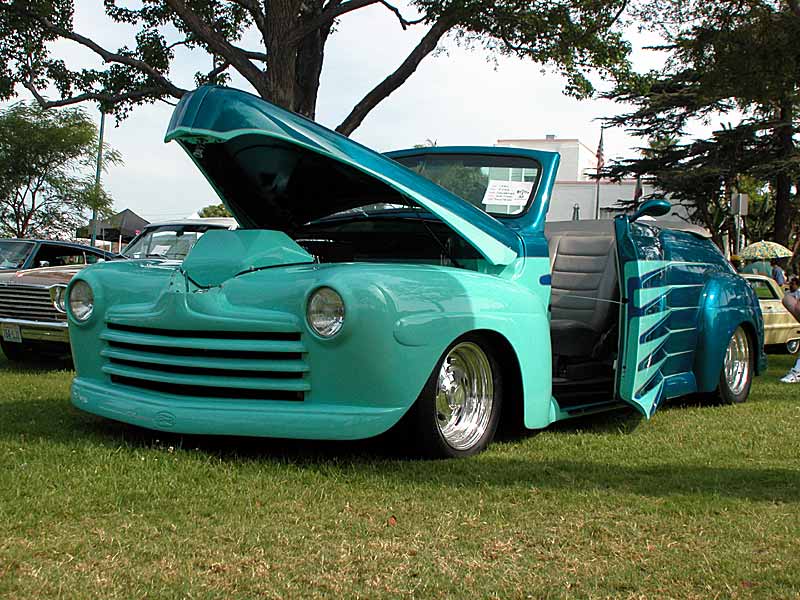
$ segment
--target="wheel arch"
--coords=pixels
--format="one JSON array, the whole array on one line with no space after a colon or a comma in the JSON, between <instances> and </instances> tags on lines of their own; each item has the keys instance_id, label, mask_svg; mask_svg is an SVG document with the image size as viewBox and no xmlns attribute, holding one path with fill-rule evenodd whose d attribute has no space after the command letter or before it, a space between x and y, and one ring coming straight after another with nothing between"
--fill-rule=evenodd
<instances>
[{"instance_id":1,"label":"wheel arch","mask_svg":"<svg viewBox=\"0 0 800 600\"><path fill-rule=\"evenodd\" d=\"M503 399L498 432L503 433L518 431L524 427L524 418L525 396L521 365L515 348L505 335L495 330L487 329L477 329L469 333L478 335L487 341L497 363L500 367L503 387Z\"/></svg>"},{"instance_id":2,"label":"wheel arch","mask_svg":"<svg viewBox=\"0 0 800 600\"><path fill-rule=\"evenodd\" d=\"M705 330L698 345L696 368L697 387L699 392L712 392L717 389L720 375L722 371L726 350L731 337L738 327L742 327L747 337L753 353L754 368L756 373L761 372L759 356L764 351L758 347L758 329L753 323L745 319L737 321L730 321L725 328L718 327Z\"/></svg>"}]
</instances>

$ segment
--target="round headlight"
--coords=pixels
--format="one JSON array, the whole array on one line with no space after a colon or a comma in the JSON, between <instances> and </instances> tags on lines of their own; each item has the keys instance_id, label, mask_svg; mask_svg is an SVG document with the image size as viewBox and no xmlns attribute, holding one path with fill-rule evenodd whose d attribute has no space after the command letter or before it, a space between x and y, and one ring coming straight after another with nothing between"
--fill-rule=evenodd
<instances>
[{"instance_id":1,"label":"round headlight","mask_svg":"<svg viewBox=\"0 0 800 600\"><path fill-rule=\"evenodd\" d=\"M307 321L314 332L323 337L329 338L335 335L341 330L345 315L345 308L341 296L333 289L326 287L322 287L313 292L309 299L307 307Z\"/></svg>"},{"instance_id":2,"label":"round headlight","mask_svg":"<svg viewBox=\"0 0 800 600\"><path fill-rule=\"evenodd\" d=\"M51 300L56 310L62 313L66 313L66 286L62 285L56 285L50 288L50 294Z\"/></svg>"},{"instance_id":3,"label":"round headlight","mask_svg":"<svg viewBox=\"0 0 800 600\"><path fill-rule=\"evenodd\" d=\"M70 290L68 299L70 311L73 317L78 321L85 321L91 316L94 305L94 296L90 285L83 280L79 280L73 284Z\"/></svg>"}]
</instances>

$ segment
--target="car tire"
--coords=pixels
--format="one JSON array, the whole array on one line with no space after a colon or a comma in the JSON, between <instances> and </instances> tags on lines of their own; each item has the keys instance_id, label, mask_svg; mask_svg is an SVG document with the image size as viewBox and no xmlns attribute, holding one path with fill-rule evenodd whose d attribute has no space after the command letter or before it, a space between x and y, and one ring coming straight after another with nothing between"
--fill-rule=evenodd
<instances>
[{"instance_id":1,"label":"car tire","mask_svg":"<svg viewBox=\"0 0 800 600\"><path fill-rule=\"evenodd\" d=\"M793 355L798 353L798 350L800 350L800 339L790 340L790 341L786 342L786 350L788 353Z\"/></svg>"},{"instance_id":2,"label":"car tire","mask_svg":"<svg viewBox=\"0 0 800 600\"><path fill-rule=\"evenodd\" d=\"M0 340L0 348L8 361L15 362L23 360L25 351L23 344L14 342L9 342L4 340Z\"/></svg>"},{"instance_id":3,"label":"car tire","mask_svg":"<svg viewBox=\"0 0 800 600\"><path fill-rule=\"evenodd\" d=\"M437 363L417 400L409 413L409 425L415 438L417 454L433 458L457 458L470 456L483 451L495 436L501 411L502 393L502 382L501 369L494 356L491 345L479 335L469 334L458 339L449 346Z\"/></svg>"},{"instance_id":4,"label":"car tire","mask_svg":"<svg viewBox=\"0 0 800 600\"><path fill-rule=\"evenodd\" d=\"M724 404L734 404L746 401L751 387L754 371L754 354L750 338L742 326L738 326L732 335L726 350L720 375L719 388L719 397Z\"/></svg>"}]
</instances>

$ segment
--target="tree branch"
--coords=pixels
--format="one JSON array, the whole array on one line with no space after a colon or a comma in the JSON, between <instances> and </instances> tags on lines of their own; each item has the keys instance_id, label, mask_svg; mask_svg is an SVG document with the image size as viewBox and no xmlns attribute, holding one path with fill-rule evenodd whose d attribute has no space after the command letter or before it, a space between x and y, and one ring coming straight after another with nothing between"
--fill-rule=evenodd
<instances>
[{"instance_id":1,"label":"tree branch","mask_svg":"<svg viewBox=\"0 0 800 600\"><path fill-rule=\"evenodd\" d=\"M348 0L347 2L341 3L330 3L318 16L310 22L295 29L290 36L291 43L295 43L314 31L330 23L337 18L349 12L374 4L382 4L389 10L395 14L401 26L404 30L409 26L421 23L427 18L423 17L413 20L409 20L404 17L399 9L385 0Z\"/></svg>"},{"instance_id":2,"label":"tree branch","mask_svg":"<svg viewBox=\"0 0 800 600\"><path fill-rule=\"evenodd\" d=\"M231 44L190 8L184 0L165 0L166 4L180 16L186 26L209 46L213 51L231 64L255 89L263 97L267 96L267 88L263 71L256 66L245 54Z\"/></svg>"},{"instance_id":3,"label":"tree branch","mask_svg":"<svg viewBox=\"0 0 800 600\"><path fill-rule=\"evenodd\" d=\"M228 0L248 11L252 16L256 26L263 35L266 30L266 15L259 4L258 0Z\"/></svg>"},{"instance_id":4,"label":"tree branch","mask_svg":"<svg viewBox=\"0 0 800 600\"><path fill-rule=\"evenodd\" d=\"M230 67L230 63L226 61L222 61L220 64L210 71L205 76L207 81L211 81Z\"/></svg>"},{"instance_id":5,"label":"tree branch","mask_svg":"<svg viewBox=\"0 0 800 600\"><path fill-rule=\"evenodd\" d=\"M240 47L231 45L235 50L242 53L246 57L251 60L263 62L267 62L268 57L266 53L248 50Z\"/></svg>"},{"instance_id":6,"label":"tree branch","mask_svg":"<svg viewBox=\"0 0 800 600\"><path fill-rule=\"evenodd\" d=\"M163 74L145 62L136 58L109 51L90 39L77 33L65 29L57 25L46 18L31 13L26 15L36 20L45 28L52 33L75 42L88 48L97 54L106 62L123 64L144 72L158 82L165 92L174 97L179 98L187 91L176 86Z\"/></svg>"},{"instance_id":7,"label":"tree branch","mask_svg":"<svg viewBox=\"0 0 800 600\"><path fill-rule=\"evenodd\" d=\"M320 28L344 14L379 2L379 0L348 0L347 2L341 3L331 3L314 19L309 23L296 27L289 37L292 43L296 43L312 32Z\"/></svg>"},{"instance_id":8,"label":"tree branch","mask_svg":"<svg viewBox=\"0 0 800 600\"><path fill-rule=\"evenodd\" d=\"M380 0L380 3L384 5L387 9L394 13L399 22L401 26L404 30L409 26L417 24L424 22L428 17L424 16L417 19L411 20L406 19L402 14L399 9L385 0Z\"/></svg>"},{"instance_id":9,"label":"tree branch","mask_svg":"<svg viewBox=\"0 0 800 600\"><path fill-rule=\"evenodd\" d=\"M456 24L457 18L454 12L441 14L441 16L398 68L374 88L358 103L344 120L335 130L348 136L358 127L369 112L378 104L404 83L415 71L423 59L435 49L441 37Z\"/></svg>"},{"instance_id":10,"label":"tree branch","mask_svg":"<svg viewBox=\"0 0 800 600\"><path fill-rule=\"evenodd\" d=\"M167 49L170 50L178 46L186 45L197 40L193 36L189 36L184 39L180 40L166 46Z\"/></svg>"},{"instance_id":11,"label":"tree branch","mask_svg":"<svg viewBox=\"0 0 800 600\"><path fill-rule=\"evenodd\" d=\"M100 92L88 92L67 98L63 98L59 100L48 100L43 96L40 93L30 81L23 82L23 86L30 91L37 103L43 108L53 108L66 106L80 103L89 100L93 100L110 105L117 104L124 101L128 101L137 100L150 97L157 98L164 94L164 90L158 87L144 88L129 93L111 94Z\"/></svg>"}]
</instances>

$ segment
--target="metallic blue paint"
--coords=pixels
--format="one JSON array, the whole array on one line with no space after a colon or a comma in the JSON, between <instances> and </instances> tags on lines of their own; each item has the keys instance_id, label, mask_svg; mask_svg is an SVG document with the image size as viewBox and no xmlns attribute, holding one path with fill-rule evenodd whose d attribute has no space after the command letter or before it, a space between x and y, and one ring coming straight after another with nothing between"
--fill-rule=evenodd
<instances>
[{"instance_id":1,"label":"metallic blue paint","mask_svg":"<svg viewBox=\"0 0 800 600\"><path fill-rule=\"evenodd\" d=\"M725 350L736 326L744 325L751 337L753 350L756 354L756 373L761 372L766 364L763 349L763 323L755 294L710 241L686 232L664 229L649 224L633 223L622 215L616 219L615 228L618 244L620 278L623 283L618 389L622 399L636 404L645 415L652 416L662 400L699 391L714 391L719 382Z\"/></svg>"},{"instance_id":2,"label":"metallic blue paint","mask_svg":"<svg viewBox=\"0 0 800 600\"><path fill-rule=\"evenodd\" d=\"M634 222L643 216L659 217L668 214L672 207L671 203L664 199L658 198L654 198L645 201L640 205L636 211L627 217L629 222Z\"/></svg>"}]
</instances>

